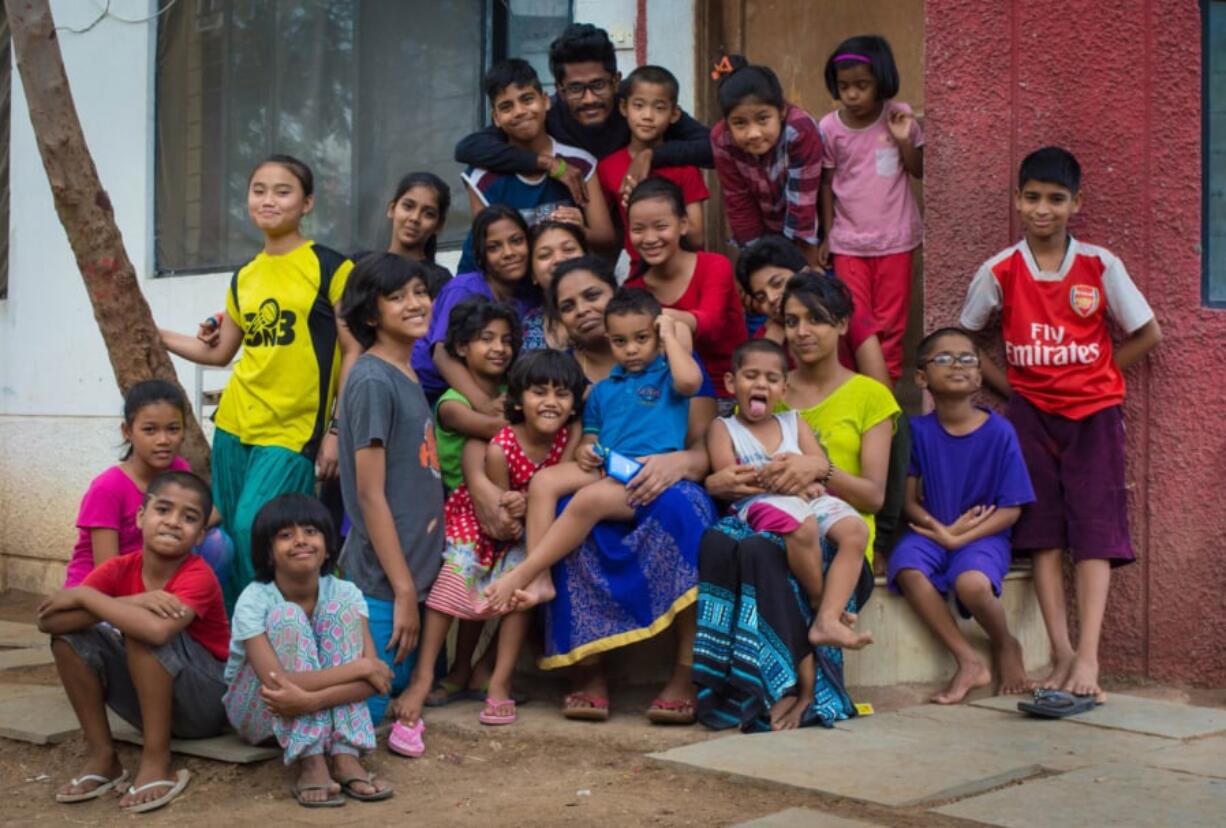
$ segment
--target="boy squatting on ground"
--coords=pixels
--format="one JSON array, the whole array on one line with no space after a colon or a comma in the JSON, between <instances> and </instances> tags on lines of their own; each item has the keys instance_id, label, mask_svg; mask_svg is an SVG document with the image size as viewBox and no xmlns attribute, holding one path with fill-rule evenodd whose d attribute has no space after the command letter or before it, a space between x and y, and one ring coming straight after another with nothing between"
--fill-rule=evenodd
<instances>
[{"instance_id":1,"label":"boy squatting on ground","mask_svg":"<svg viewBox=\"0 0 1226 828\"><path fill-rule=\"evenodd\" d=\"M574 550L601 520L633 520L635 511L627 502L625 484L600 474L603 459L595 450L596 443L631 458L684 450L688 426L689 399L700 389L704 375L693 355L689 328L664 315L658 302L646 290L622 288L609 301L605 310L606 331L618 366L590 391L583 413L583 436L574 463L564 463L538 473L529 492L526 530L527 559L487 588L490 604L497 609L517 609L553 599L554 592L548 568ZM552 525L558 499L573 492L575 496Z\"/></svg>"},{"instance_id":2,"label":"boy squatting on ground","mask_svg":"<svg viewBox=\"0 0 1226 828\"><path fill-rule=\"evenodd\" d=\"M52 635L52 650L59 676L84 733L88 752L80 775L58 789L58 802L83 802L124 786L130 776L117 757L106 713L107 706L141 731L144 741L139 769L118 806L131 813L163 807L180 794L191 778L186 768L171 776L170 737L201 738L218 735L227 722L221 699L227 688L223 676L230 634L219 584L210 566L191 550L202 539L213 502L207 484L190 472L172 470L151 480L136 520L143 534L143 549L109 559L87 576L82 586L59 591L38 607L38 629Z\"/></svg>"},{"instance_id":3,"label":"boy squatting on ground","mask_svg":"<svg viewBox=\"0 0 1226 828\"><path fill-rule=\"evenodd\" d=\"M944 598L951 590L964 617L973 616L988 634L1001 680L1000 693L1020 693L1029 689L1019 642L1008 632L1006 616L999 597L1011 561L1010 528L1034 495L1013 427L1003 417L970 402L982 383L976 346L966 333L954 328L942 328L925 337L917 351L916 385L931 392L936 411L911 420L912 448L903 509L910 524L889 556L888 583L892 591L901 591L915 611L956 658L958 669L947 687L930 698L938 704L959 703L971 689L991 683L992 673L959 630Z\"/></svg>"},{"instance_id":4,"label":"boy squatting on ground","mask_svg":"<svg viewBox=\"0 0 1226 828\"><path fill-rule=\"evenodd\" d=\"M814 646L825 645L858 649L873 641L870 633L856 633L843 615L860 573L868 540L868 526L858 512L844 501L826 493L821 486L813 498L762 493L734 502L733 511L756 532L774 532L784 537L789 566L817 609L808 638ZM732 356L732 371L724 376L727 389L736 396L737 414L717 419L706 437L713 473L736 463L761 467L780 454L821 455L817 437L807 426L799 427L795 410L772 414L783 397L787 386L787 354L780 345L768 339L755 339L740 345ZM827 579L823 577L822 541L828 540L838 548Z\"/></svg>"},{"instance_id":5,"label":"boy squatting on ground","mask_svg":"<svg viewBox=\"0 0 1226 828\"><path fill-rule=\"evenodd\" d=\"M981 363L984 378L993 389L1009 397L1005 413L1015 428L1037 499L1023 511L1013 531L1013 548L1033 552L1035 590L1051 642L1053 669L1042 686L1100 699L1098 649L1112 568L1136 560L1128 533L1122 403L1125 393L1124 370L1143 359L1161 340L1161 330L1148 303L1132 281L1121 261L1108 251L1070 237L1067 223L1081 206L1080 165L1068 150L1046 146L1023 159L1014 198L1026 237L987 261L973 278L961 315L961 326L974 332L985 329L993 313L999 310L1008 376L988 358ZM1075 651L1069 638L1061 551L1070 548L1076 568L1079 638ZM1108 326L1108 313L1126 337L1115 349Z\"/></svg>"}]
</instances>

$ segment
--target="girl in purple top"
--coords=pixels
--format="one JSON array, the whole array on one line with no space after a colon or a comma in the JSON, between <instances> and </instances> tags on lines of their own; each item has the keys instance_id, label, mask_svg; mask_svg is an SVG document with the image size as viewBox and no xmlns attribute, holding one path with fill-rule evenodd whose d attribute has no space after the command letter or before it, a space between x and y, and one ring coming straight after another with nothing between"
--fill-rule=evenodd
<instances>
[{"instance_id":1,"label":"girl in purple top","mask_svg":"<svg viewBox=\"0 0 1226 828\"><path fill-rule=\"evenodd\" d=\"M1020 644L1009 632L999 596L1010 562L1010 532L1024 504L1034 501L1034 493L1014 430L1007 419L971 403L981 384L978 352L972 340L959 329L944 328L927 336L917 351L917 385L930 391L936 407L934 413L911 419L913 445L904 506L910 525L889 556L888 584L892 591L902 592L915 611L957 659L958 669L947 687L930 698L937 704L959 703L971 689L991 683L992 672L960 632L943 596L953 591L963 616L975 618L988 635L1000 677L1000 693L1022 693L1029 689Z\"/></svg>"},{"instance_id":2,"label":"girl in purple top","mask_svg":"<svg viewBox=\"0 0 1226 828\"><path fill-rule=\"evenodd\" d=\"M120 462L94 478L82 499L77 521L79 535L67 568L64 588L76 587L100 564L115 556L139 550L143 547L142 533L135 521L149 483L161 473L169 471L191 471L191 466L177 454L184 437L186 402L179 388L163 380L149 380L134 384L125 397L121 433L127 448ZM212 529L199 549L223 549L228 541L217 529ZM215 510L208 523L214 525L220 521ZM220 562L209 559L215 570Z\"/></svg>"},{"instance_id":3,"label":"girl in purple top","mask_svg":"<svg viewBox=\"0 0 1226 828\"><path fill-rule=\"evenodd\" d=\"M512 306L522 320L524 315L541 304L540 293L527 277L530 269L529 232L526 222L517 210L501 205L493 205L482 210L473 223L474 250L478 271L458 275L444 286L434 303L431 323L426 337L417 341L412 351L411 364L431 405L450 386L465 396L476 410L491 414L501 414L501 403L493 400L481 389L474 385L464 365L448 354L443 346L451 309L465 299L478 295L504 302Z\"/></svg>"}]
</instances>

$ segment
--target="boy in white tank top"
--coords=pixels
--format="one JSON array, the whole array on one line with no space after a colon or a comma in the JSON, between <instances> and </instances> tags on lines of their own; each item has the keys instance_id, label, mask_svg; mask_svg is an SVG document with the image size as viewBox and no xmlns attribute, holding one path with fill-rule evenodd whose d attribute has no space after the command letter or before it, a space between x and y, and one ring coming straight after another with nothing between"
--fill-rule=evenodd
<instances>
[{"instance_id":1,"label":"boy in white tank top","mask_svg":"<svg viewBox=\"0 0 1226 828\"><path fill-rule=\"evenodd\" d=\"M735 515L757 532L772 532L784 537L789 568L806 591L817 613L808 634L811 644L858 649L872 642L871 633L857 633L843 612L851 595L851 590L824 589L822 544L827 538L837 548L836 555L862 560L868 541L868 526L858 512L844 501L827 493L819 480L800 496L777 494L764 491L742 498L731 505ZM763 466L782 454L822 454L815 434L807 427L799 427L796 411L774 412L786 390L787 356L781 347L769 339L744 342L732 355L732 371L725 376L726 387L736 397L737 411L733 416L718 419L710 428L707 441L713 473L732 465Z\"/></svg>"}]
</instances>

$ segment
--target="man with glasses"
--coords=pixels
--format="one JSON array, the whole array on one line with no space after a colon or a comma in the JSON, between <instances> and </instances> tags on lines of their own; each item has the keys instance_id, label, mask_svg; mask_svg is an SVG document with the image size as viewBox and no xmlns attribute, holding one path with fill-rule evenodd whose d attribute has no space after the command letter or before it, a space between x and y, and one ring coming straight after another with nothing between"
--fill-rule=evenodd
<instances>
[{"instance_id":1,"label":"man with glasses","mask_svg":"<svg viewBox=\"0 0 1226 828\"><path fill-rule=\"evenodd\" d=\"M558 141L586 150L599 160L629 144L629 127L617 104L620 80L614 47L606 31L590 24L572 24L550 45L549 62L557 87L546 121L547 133ZM576 203L582 206L587 199L581 174L559 159L510 146L499 128L491 126L463 138L456 146L455 158L460 163L504 173L534 175L544 171L567 185ZM649 175L652 168L691 165L712 169L713 163L708 128L682 111L681 118L666 131L664 142L653 150L644 150L636 155L623 182L623 194Z\"/></svg>"}]
</instances>

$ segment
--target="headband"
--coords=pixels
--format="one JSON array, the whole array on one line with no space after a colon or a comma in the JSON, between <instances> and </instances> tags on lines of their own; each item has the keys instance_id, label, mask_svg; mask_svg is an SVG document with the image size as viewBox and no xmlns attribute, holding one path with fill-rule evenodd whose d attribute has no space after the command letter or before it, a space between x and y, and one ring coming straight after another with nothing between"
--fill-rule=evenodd
<instances>
[{"instance_id":1,"label":"headband","mask_svg":"<svg viewBox=\"0 0 1226 828\"><path fill-rule=\"evenodd\" d=\"M835 56L833 60L836 62L850 61L859 62L867 64L871 64L871 59L862 55L850 53L843 53Z\"/></svg>"}]
</instances>

